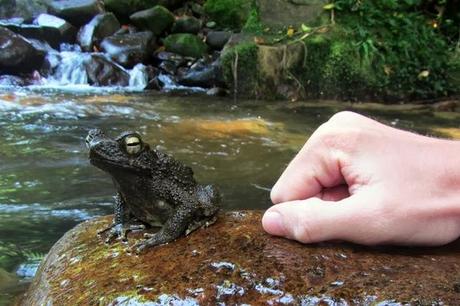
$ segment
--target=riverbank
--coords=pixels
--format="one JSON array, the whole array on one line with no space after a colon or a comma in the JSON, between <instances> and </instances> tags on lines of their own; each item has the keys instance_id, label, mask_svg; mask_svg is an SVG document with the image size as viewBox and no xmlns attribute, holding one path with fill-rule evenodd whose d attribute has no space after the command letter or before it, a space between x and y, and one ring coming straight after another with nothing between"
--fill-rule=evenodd
<instances>
[{"instance_id":1,"label":"riverbank","mask_svg":"<svg viewBox=\"0 0 460 306\"><path fill-rule=\"evenodd\" d=\"M3 0L8 3L0 9L0 37L2 42L0 62L0 86L37 86L52 87L82 85L101 87L118 87L130 90L156 90L164 92L201 93L217 96L225 95L238 98L301 100L306 98L351 101L407 102L417 100L431 101L458 95L460 86L460 49L458 45L458 9L449 2L437 5L427 1L382 4L372 1L339 0L332 3L320 0L293 1L289 0L214 0L182 1L178 0L146 1L121 0L100 2L96 0L74 1L35 0L31 6L25 6L22 0Z\"/></svg>"}]
</instances>

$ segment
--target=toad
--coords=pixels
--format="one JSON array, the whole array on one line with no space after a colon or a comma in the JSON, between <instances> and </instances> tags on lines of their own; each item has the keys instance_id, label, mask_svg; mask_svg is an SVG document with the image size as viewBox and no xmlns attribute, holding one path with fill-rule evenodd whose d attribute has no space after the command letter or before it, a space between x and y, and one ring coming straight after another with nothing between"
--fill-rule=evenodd
<instances>
[{"instance_id":1,"label":"toad","mask_svg":"<svg viewBox=\"0 0 460 306\"><path fill-rule=\"evenodd\" d=\"M108 137L99 129L92 129L86 139L91 164L108 173L112 178L117 192L114 198L115 202L115 213L113 225L99 233L109 232L107 242L115 238L126 240L128 231L141 228L143 224L153 227L160 227L159 231L153 234L145 234L146 239L134 245L138 252L150 247L168 243L201 227L210 225L216 221L216 216L219 209L220 197L218 190L212 185L203 186L197 183L194 178L192 169L184 165L170 156L157 150L152 149L148 144L143 142L139 133L133 132L125 132L113 139ZM141 226L132 222L136 220L143 222Z\"/></svg>"}]
</instances>

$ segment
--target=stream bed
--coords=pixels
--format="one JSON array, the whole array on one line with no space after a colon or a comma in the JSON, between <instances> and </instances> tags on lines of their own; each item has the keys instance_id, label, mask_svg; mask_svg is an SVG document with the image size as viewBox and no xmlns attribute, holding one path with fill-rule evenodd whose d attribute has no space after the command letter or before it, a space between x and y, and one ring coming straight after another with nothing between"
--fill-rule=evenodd
<instances>
[{"instance_id":1,"label":"stream bed","mask_svg":"<svg viewBox=\"0 0 460 306\"><path fill-rule=\"evenodd\" d=\"M115 190L109 176L89 164L84 139L89 129L96 127L103 129L109 136L115 136L123 131L132 130L140 132L145 142L158 149L171 154L177 159L192 167L199 182L216 184L223 193L225 210L250 209L265 209L270 205L269 190L285 167L316 127L337 111L349 109L371 116L393 126L425 134L446 137L459 137L460 113L433 113L428 106L385 106L374 104L354 104L330 102L295 102L237 101L207 97L173 96L145 93L93 92L86 93L22 89L15 91L8 89L0 92L0 305L6 305L27 286L28 280L33 274L25 263L39 260L63 234L78 223L91 218L112 213L112 199Z\"/></svg>"}]
</instances>

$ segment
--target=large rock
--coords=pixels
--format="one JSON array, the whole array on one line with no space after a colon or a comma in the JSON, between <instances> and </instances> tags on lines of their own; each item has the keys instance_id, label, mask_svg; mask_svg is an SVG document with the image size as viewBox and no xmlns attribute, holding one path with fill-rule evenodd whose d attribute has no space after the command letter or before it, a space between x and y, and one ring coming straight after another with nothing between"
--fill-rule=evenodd
<instances>
[{"instance_id":1,"label":"large rock","mask_svg":"<svg viewBox=\"0 0 460 306\"><path fill-rule=\"evenodd\" d=\"M197 86L205 88L220 87L224 86L225 84L222 73L221 65L219 60L216 61L210 64L205 63L205 61L201 60L185 71L185 74L178 77L178 83L182 85L189 86Z\"/></svg>"},{"instance_id":2,"label":"large rock","mask_svg":"<svg viewBox=\"0 0 460 306\"><path fill-rule=\"evenodd\" d=\"M102 54L93 54L85 63L86 71L88 78L88 84L95 86L120 86L124 87L129 85L129 74L121 67L109 60Z\"/></svg>"},{"instance_id":3,"label":"large rock","mask_svg":"<svg viewBox=\"0 0 460 306\"><path fill-rule=\"evenodd\" d=\"M7 19L15 17L19 17L27 20L31 20L43 13L47 13L47 5L50 0L0 0L0 19Z\"/></svg>"},{"instance_id":4,"label":"large rock","mask_svg":"<svg viewBox=\"0 0 460 306\"><path fill-rule=\"evenodd\" d=\"M270 236L260 226L261 212L250 211L246 212L229 212L221 215L216 223L209 228L197 230L190 235L169 244L152 248L140 255L131 254L128 250L142 235L129 235L129 245L118 242L108 245L96 235L97 231L111 224L112 217L105 217L82 223L65 235L51 250L42 263L38 273L23 300L22 305L132 305L243 305L398 305L402 304L425 305L457 305L460 298L460 241L442 248L369 248L352 245L326 243L313 245L306 245Z\"/></svg>"},{"instance_id":5,"label":"large rock","mask_svg":"<svg viewBox=\"0 0 460 306\"><path fill-rule=\"evenodd\" d=\"M25 24L22 19L13 19L0 21L0 26L4 27L20 35L30 39L36 39L45 41L55 48L58 48L61 43L73 43L75 39L76 29L69 23L63 19L47 14L41 14L34 20L33 24Z\"/></svg>"},{"instance_id":6,"label":"large rock","mask_svg":"<svg viewBox=\"0 0 460 306\"><path fill-rule=\"evenodd\" d=\"M209 31L206 37L206 43L213 49L218 50L222 50L225 45L229 40L232 35L232 32L228 31Z\"/></svg>"},{"instance_id":7,"label":"large rock","mask_svg":"<svg viewBox=\"0 0 460 306\"><path fill-rule=\"evenodd\" d=\"M37 69L42 65L45 53L37 49L27 40L23 37L5 28L0 27L0 71L6 72L14 74L24 72L30 72Z\"/></svg>"},{"instance_id":8,"label":"large rock","mask_svg":"<svg viewBox=\"0 0 460 306\"><path fill-rule=\"evenodd\" d=\"M81 26L85 24L91 20L94 16L102 12L102 8L97 0L55 0L50 3L49 7L50 13L51 13L64 19L77 26Z\"/></svg>"},{"instance_id":9,"label":"large rock","mask_svg":"<svg viewBox=\"0 0 460 306\"><path fill-rule=\"evenodd\" d=\"M130 34L117 35L105 38L100 45L102 50L112 59L123 66L130 68L139 63L146 62L149 58L155 43L155 37L152 32L141 32Z\"/></svg>"},{"instance_id":10,"label":"large rock","mask_svg":"<svg viewBox=\"0 0 460 306\"><path fill-rule=\"evenodd\" d=\"M291 25L297 27L304 23L305 24L309 24L313 22L323 13L325 13L323 6L329 2L325 0L256 0L257 6L258 8L260 21L265 25L271 27L283 27Z\"/></svg>"},{"instance_id":11,"label":"large rock","mask_svg":"<svg viewBox=\"0 0 460 306\"><path fill-rule=\"evenodd\" d=\"M198 36L191 34L173 34L165 38L164 43L166 51L176 53L184 56L188 56L198 58L203 56L207 51L207 46Z\"/></svg>"},{"instance_id":12,"label":"large rock","mask_svg":"<svg viewBox=\"0 0 460 306\"><path fill-rule=\"evenodd\" d=\"M122 19L128 19L129 16L136 12L144 10L149 9L157 5L161 5L170 9L175 8L180 5L185 1L183 0L105 0L104 3L106 10L112 12Z\"/></svg>"},{"instance_id":13,"label":"large rock","mask_svg":"<svg viewBox=\"0 0 460 306\"><path fill-rule=\"evenodd\" d=\"M135 13L130 16L130 19L134 25L142 29L151 31L156 35L160 35L165 31L171 28L174 22L175 18L173 14L166 8L162 6L158 5L150 9L145 10Z\"/></svg>"},{"instance_id":14,"label":"large rock","mask_svg":"<svg viewBox=\"0 0 460 306\"><path fill-rule=\"evenodd\" d=\"M73 43L75 40L76 32L77 32L76 28L66 21L65 20L55 16L47 14L41 14L34 20L34 24L35 24L43 28L43 36L41 39L46 41L50 43L50 45L55 46L61 43ZM41 38L35 37L37 39Z\"/></svg>"},{"instance_id":15,"label":"large rock","mask_svg":"<svg viewBox=\"0 0 460 306\"><path fill-rule=\"evenodd\" d=\"M83 51L93 51L94 45L99 43L103 39L110 36L116 32L120 29L120 24L118 20L113 13L104 13L96 16L87 24L81 28L77 36L77 40Z\"/></svg>"},{"instance_id":16,"label":"large rock","mask_svg":"<svg viewBox=\"0 0 460 306\"><path fill-rule=\"evenodd\" d=\"M182 16L176 20L171 30L172 33L187 33L196 34L200 31L201 27L201 21L198 19L192 16Z\"/></svg>"}]
</instances>

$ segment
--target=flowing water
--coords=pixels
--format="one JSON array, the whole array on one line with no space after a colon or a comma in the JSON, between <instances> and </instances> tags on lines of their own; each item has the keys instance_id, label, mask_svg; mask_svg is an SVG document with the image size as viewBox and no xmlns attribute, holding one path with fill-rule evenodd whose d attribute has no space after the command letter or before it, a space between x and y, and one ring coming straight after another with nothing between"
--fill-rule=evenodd
<instances>
[{"instance_id":1,"label":"flowing water","mask_svg":"<svg viewBox=\"0 0 460 306\"><path fill-rule=\"evenodd\" d=\"M60 91L2 90L0 97L0 304L7 304L22 287L13 282L14 274L28 276L23 263L46 252L65 232L80 222L94 217L111 213L114 188L108 175L89 165L84 140L88 130L95 127L101 128L113 137L125 130L138 130L152 146L171 154L177 159L192 167L199 182L217 184L223 193L225 209L264 209L270 205L269 190L283 169L316 127L334 113L344 108L354 108L359 112L371 115L392 125L426 134L458 135L459 114L434 114L427 109L401 107L367 106L320 102L303 103L243 101L235 103L231 100L202 97L179 97L152 94L104 92L82 93L68 93Z\"/></svg>"}]
</instances>

